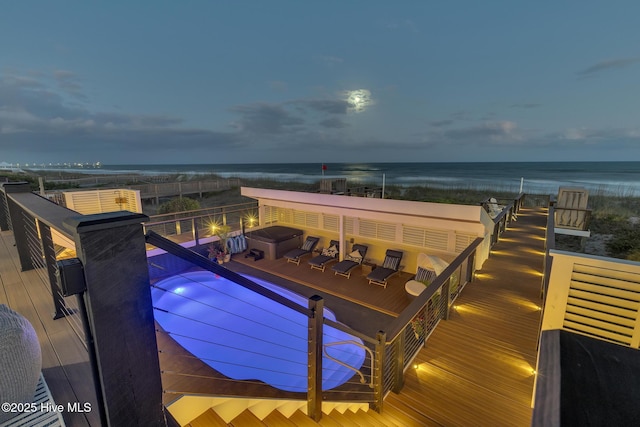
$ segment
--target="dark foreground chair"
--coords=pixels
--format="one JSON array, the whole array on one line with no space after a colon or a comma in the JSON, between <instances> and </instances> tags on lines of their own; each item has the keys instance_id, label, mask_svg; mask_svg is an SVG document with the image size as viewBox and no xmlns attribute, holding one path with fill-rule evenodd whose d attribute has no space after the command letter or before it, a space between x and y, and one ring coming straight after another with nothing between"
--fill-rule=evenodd
<instances>
[{"instance_id":1,"label":"dark foreground chair","mask_svg":"<svg viewBox=\"0 0 640 427\"><path fill-rule=\"evenodd\" d=\"M312 252L318 243L320 238L311 236L307 236L306 240L300 248L296 248L288 252L283 256L287 259L287 262L295 263L299 265L301 257Z\"/></svg>"},{"instance_id":2,"label":"dark foreground chair","mask_svg":"<svg viewBox=\"0 0 640 427\"><path fill-rule=\"evenodd\" d=\"M349 278L353 269L362 263L367 252L368 246L358 244L354 244L352 248L352 252L348 255L341 261L332 267L332 269L336 275L340 275Z\"/></svg>"},{"instance_id":3,"label":"dark foreground chair","mask_svg":"<svg viewBox=\"0 0 640 427\"><path fill-rule=\"evenodd\" d=\"M335 240L330 240L329 247L324 249L321 254L312 258L308 262L312 269L317 269L325 272L325 267L330 263L338 260L339 254L339 242Z\"/></svg>"},{"instance_id":4,"label":"dark foreground chair","mask_svg":"<svg viewBox=\"0 0 640 427\"><path fill-rule=\"evenodd\" d=\"M387 250L385 258L382 266L374 269L367 277L370 284L376 284L386 288L387 280L392 276L397 273L400 265L400 262L403 256L403 252L394 250Z\"/></svg>"}]
</instances>

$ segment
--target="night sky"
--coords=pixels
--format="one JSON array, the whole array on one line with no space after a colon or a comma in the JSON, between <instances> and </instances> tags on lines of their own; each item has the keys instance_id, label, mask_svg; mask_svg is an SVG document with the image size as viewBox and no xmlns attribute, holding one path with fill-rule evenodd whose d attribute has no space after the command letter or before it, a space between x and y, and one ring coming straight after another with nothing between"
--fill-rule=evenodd
<instances>
[{"instance_id":1,"label":"night sky","mask_svg":"<svg viewBox=\"0 0 640 427\"><path fill-rule=\"evenodd\" d=\"M99 162L110 164L179 163L544 161L640 160L640 2L636 1L437 1L108 1L3 1L0 17L0 163Z\"/></svg>"}]
</instances>

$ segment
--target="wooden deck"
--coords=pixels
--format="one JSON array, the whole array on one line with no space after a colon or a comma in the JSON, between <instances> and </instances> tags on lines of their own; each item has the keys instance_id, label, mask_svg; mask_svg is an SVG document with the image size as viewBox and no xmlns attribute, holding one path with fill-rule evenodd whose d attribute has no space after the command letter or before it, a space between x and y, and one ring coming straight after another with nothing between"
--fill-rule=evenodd
<instances>
[{"instance_id":1,"label":"wooden deck","mask_svg":"<svg viewBox=\"0 0 640 427\"><path fill-rule=\"evenodd\" d=\"M546 209L522 209L517 222L512 223L474 281L465 287L449 320L441 322L417 357L418 368L407 371L405 386L400 394L390 393L386 399L383 413L333 413L316 423L299 412L287 420L275 411L261 422L247 411L229 425L284 426L306 425L341 426L465 426L470 425L529 426L531 418L530 405L533 387L537 337L540 314L538 310ZM57 403L95 401L87 353L65 319L51 320L52 305L50 292L35 271L21 272L11 232L1 232L0 237L0 300L29 319L38 333L43 351L43 373ZM394 277L386 289L368 283L358 270L348 279L333 275L329 267L325 273L310 269L304 260L299 266L282 261L257 261L239 259L229 267L258 275L273 275L298 287L302 294L322 293L326 300L326 306L335 311L339 320L355 328L364 323L373 331L379 330L409 303L403 285L410 276L407 272ZM99 426L97 411L84 414L63 414L68 426ZM226 426L212 410L192 422L193 426ZM356 309L360 305L374 310Z\"/></svg>"},{"instance_id":2,"label":"wooden deck","mask_svg":"<svg viewBox=\"0 0 640 427\"><path fill-rule=\"evenodd\" d=\"M88 354L82 343L71 327L66 319L53 320L53 304L50 287L45 286L35 270L22 272L14 242L13 233L4 230L0 235L0 303L7 305L27 318L33 326L39 338L42 354L42 371L55 402L62 405L78 402L82 405L88 401L94 409L90 412L84 413L63 412L63 417L67 426L99 426L100 424Z\"/></svg>"}]
</instances>

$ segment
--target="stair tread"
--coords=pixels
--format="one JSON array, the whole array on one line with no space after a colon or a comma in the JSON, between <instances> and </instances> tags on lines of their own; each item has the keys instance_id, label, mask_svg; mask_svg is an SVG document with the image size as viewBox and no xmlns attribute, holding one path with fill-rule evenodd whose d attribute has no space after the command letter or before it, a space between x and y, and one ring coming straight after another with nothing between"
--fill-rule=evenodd
<instances>
[{"instance_id":1,"label":"stair tread","mask_svg":"<svg viewBox=\"0 0 640 427\"><path fill-rule=\"evenodd\" d=\"M328 415L324 415L319 424L325 426L333 425L343 427L361 427L363 423L359 423L349 418L347 414L348 411L343 414L336 410L334 410ZM326 418L332 420L336 424L324 424L323 422Z\"/></svg>"},{"instance_id":2,"label":"stair tread","mask_svg":"<svg viewBox=\"0 0 640 427\"><path fill-rule=\"evenodd\" d=\"M229 423L229 426L236 427L264 427L264 423L255 416L252 412L248 410L244 410Z\"/></svg>"},{"instance_id":3,"label":"stair tread","mask_svg":"<svg viewBox=\"0 0 640 427\"><path fill-rule=\"evenodd\" d=\"M187 426L192 427L226 427L229 425L218 415L217 415L213 409L209 409L195 419L190 422Z\"/></svg>"},{"instance_id":4,"label":"stair tread","mask_svg":"<svg viewBox=\"0 0 640 427\"><path fill-rule=\"evenodd\" d=\"M277 410L275 410L262 420L263 424L269 427L297 427L297 424L292 421L288 418L285 417L282 413Z\"/></svg>"},{"instance_id":5,"label":"stair tread","mask_svg":"<svg viewBox=\"0 0 640 427\"><path fill-rule=\"evenodd\" d=\"M317 423L302 412L298 409L290 418L290 420L294 422L296 426L303 427L316 427L320 424Z\"/></svg>"},{"instance_id":6,"label":"stair tread","mask_svg":"<svg viewBox=\"0 0 640 427\"><path fill-rule=\"evenodd\" d=\"M372 427L390 427L389 422L383 419L383 416L372 410L367 411L359 410L355 413L350 413L348 416L356 418L359 422L366 422L366 425Z\"/></svg>"}]
</instances>

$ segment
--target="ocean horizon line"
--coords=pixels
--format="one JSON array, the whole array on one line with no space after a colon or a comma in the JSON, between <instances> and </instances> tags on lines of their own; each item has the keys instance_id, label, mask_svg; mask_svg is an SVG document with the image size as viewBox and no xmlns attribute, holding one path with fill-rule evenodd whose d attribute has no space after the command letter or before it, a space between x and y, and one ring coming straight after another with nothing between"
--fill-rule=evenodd
<instances>
[{"instance_id":1,"label":"ocean horizon line","mask_svg":"<svg viewBox=\"0 0 640 427\"><path fill-rule=\"evenodd\" d=\"M260 179L312 183L324 179L346 179L354 185L368 185L433 186L443 188L493 188L511 192L519 191L521 184L532 193L554 193L561 187L584 187L590 190L616 194L640 195L640 161L608 162L582 162L392 162L380 163L358 162L326 163L271 163L213 164L209 163L189 164L149 164L105 165L98 169L85 169L51 168L52 176L57 172L75 172L79 174L134 174L146 176L159 175L183 175L187 177L214 175L224 178Z\"/></svg>"}]
</instances>

